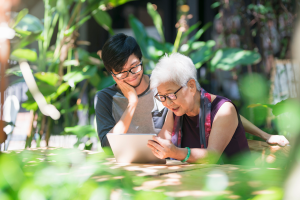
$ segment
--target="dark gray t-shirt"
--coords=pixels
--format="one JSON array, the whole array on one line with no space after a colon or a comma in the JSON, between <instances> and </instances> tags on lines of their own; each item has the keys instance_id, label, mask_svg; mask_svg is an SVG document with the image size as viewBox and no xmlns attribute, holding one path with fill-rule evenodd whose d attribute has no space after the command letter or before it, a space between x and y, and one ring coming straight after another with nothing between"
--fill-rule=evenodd
<instances>
[{"instance_id":1,"label":"dark gray t-shirt","mask_svg":"<svg viewBox=\"0 0 300 200\"><path fill-rule=\"evenodd\" d=\"M128 100L116 86L115 84L98 92L95 97L95 109L98 135L101 142L102 147L110 146L108 141L106 135L115 125L120 119L122 115L126 109L128 104ZM154 98L156 91L148 89L145 92L139 95L138 96L139 101L129 128L127 133L159 133L164 123L167 112L168 109L163 106L161 102L160 102Z\"/></svg>"}]
</instances>

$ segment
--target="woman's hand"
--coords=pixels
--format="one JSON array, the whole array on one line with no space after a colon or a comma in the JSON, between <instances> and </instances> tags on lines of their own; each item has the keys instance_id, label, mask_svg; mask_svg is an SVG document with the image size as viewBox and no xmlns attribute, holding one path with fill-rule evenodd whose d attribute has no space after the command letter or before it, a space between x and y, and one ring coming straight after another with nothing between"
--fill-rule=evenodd
<instances>
[{"instance_id":1,"label":"woman's hand","mask_svg":"<svg viewBox=\"0 0 300 200\"><path fill-rule=\"evenodd\" d=\"M113 78L116 82L123 94L128 100L129 104L134 104L135 106L138 102L138 96L136 92L135 88L134 88L128 84L121 80L119 80L113 76Z\"/></svg>"},{"instance_id":2,"label":"woman's hand","mask_svg":"<svg viewBox=\"0 0 300 200\"><path fill-rule=\"evenodd\" d=\"M153 140L149 140L147 145L152 151L155 156L161 159L167 158L169 157L173 157L177 149L177 147L169 140L160 138L160 137L153 136Z\"/></svg>"},{"instance_id":3,"label":"woman's hand","mask_svg":"<svg viewBox=\"0 0 300 200\"><path fill-rule=\"evenodd\" d=\"M268 144L275 145L285 146L289 144L289 141L282 135L269 135L269 136L266 141Z\"/></svg>"}]
</instances>

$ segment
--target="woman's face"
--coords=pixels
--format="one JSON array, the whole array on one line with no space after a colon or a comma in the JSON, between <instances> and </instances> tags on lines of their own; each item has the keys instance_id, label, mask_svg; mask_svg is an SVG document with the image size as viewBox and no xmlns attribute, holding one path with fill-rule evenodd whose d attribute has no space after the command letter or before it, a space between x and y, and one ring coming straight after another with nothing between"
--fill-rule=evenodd
<instances>
[{"instance_id":1,"label":"woman's face","mask_svg":"<svg viewBox=\"0 0 300 200\"><path fill-rule=\"evenodd\" d=\"M189 86L183 86L176 94L177 99L175 100L171 100L167 98L165 102L162 102L164 106L173 111L176 116L181 116L193 110L194 104L194 93ZM166 82L164 83L163 83L157 87L158 93L159 95L163 95L172 94L178 90L181 86L176 84L172 82Z\"/></svg>"}]
</instances>

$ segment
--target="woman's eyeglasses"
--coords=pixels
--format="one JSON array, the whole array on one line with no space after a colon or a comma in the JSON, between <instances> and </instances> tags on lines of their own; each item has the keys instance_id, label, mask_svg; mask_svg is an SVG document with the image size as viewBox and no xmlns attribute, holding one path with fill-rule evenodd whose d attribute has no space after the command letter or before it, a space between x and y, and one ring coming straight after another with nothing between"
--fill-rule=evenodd
<instances>
[{"instance_id":1,"label":"woman's eyeglasses","mask_svg":"<svg viewBox=\"0 0 300 200\"><path fill-rule=\"evenodd\" d=\"M135 74L141 71L142 69L142 60L139 64L127 71L122 72L117 74L114 74L112 71L111 74L113 75L118 79L120 80L123 79L127 78L129 74L129 72L133 74Z\"/></svg>"},{"instance_id":2,"label":"woman's eyeglasses","mask_svg":"<svg viewBox=\"0 0 300 200\"><path fill-rule=\"evenodd\" d=\"M173 93L167 94L165 95L161 95L157 94L156 93L155 98L161 102L165 102L167 98L172 101L172 100L176 100L177 98L176 93L182 89L182 85L178 90Z\"/></svg>"}]
</instances>

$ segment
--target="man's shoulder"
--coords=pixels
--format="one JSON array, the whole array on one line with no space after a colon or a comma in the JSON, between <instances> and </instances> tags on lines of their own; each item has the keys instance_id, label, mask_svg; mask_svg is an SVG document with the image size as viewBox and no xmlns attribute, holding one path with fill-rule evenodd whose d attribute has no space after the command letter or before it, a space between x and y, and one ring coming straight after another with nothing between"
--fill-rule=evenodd
<instances>
[{"instance_id":1,"label":"man's shoulder","mask_svg":"<svg viewBox=\"0 0 300 200\"><path fill-rule=\"evenodd\" d=\"M113 97L117 92L118 94L118 91L115 85L111 85L113 86L110 86L101 90L96 93L96 97L110 97L108 96Z\"/></svg>"}]
</instances>

